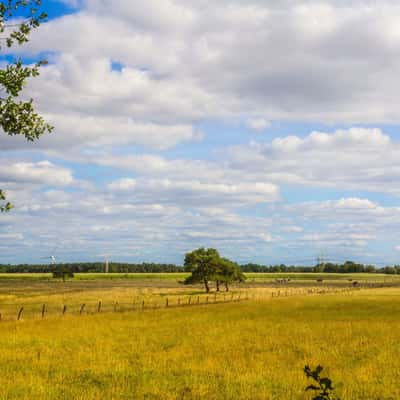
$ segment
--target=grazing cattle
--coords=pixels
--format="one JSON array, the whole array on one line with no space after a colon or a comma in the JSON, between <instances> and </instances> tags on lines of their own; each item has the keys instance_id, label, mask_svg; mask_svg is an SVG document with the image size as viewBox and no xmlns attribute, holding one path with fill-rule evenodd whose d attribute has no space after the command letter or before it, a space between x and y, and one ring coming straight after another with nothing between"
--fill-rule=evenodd
<instances>
[{"instance_id":1,"label":"grazing cattle","mask_svg":"<svg viewBox=\"0 0 400 400\"><path fill-rule=\"evenodd\" d=\"M315 281L319 282L323 282L323 280L324 279L320 278Z\"/></svg>"},{"instance_id":2,"label":"grazing cattle","mask_svg":"<svg viewBox=\"0 0 400 400\"><path fill-rule=\"evenodd\" d=\"M359 286L358 285L358 281L355 281L352 283L353 287Z\"/></svg>"}]
</instances>

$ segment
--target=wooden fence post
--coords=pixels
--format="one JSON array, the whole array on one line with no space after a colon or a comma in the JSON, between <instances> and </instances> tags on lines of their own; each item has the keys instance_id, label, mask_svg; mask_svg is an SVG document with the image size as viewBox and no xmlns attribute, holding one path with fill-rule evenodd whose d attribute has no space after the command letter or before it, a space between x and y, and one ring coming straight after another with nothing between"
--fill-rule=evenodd
<instances>
[{"instance_id":1,"label":"wooden fence post","mask_svg":"<svg viewBox=\"0 0 400 400\"><path fill-rule=\"evenodd\" d=\"M177 301L177 305L180 306L180 298L178 297Z\"/></svg>"},{"instance_id":2,"label":"wooden fence post","mask_svg":"<svg viewBox=\"0 0 400 400\"><path fill-rule=\"evenodd\" d=\"M17 320L21 320L20 319L22 315L22 313L24 309L24 307L21 307L18 313Z\"/></svg>"},{"instance_id":3,"label":"wooden fence post","mask_svg":"<svg viewBox=\"0 0 400 400\"><path fill-rule=\"evenodd\" d=\"M191 298L189 295L188 301L188 305L191 305Z\"/></svg>"},{"instance_id":4,"label":"wooden fence post","mask_svg":"<svg viewBox=\"0 0 400 400\"><path fill-rule=\"evenodd\" d=\"M80 310L80 314L82 314L85 308L85 303L81 305Z\"/></svg>"},{"instance_id":5,"label":"wooden fence post","mask_svg":"<svg viewBox=\"0 0 400 400\"><path fill-rule=\"evenodd\" d=\"M166 304L165 304L167 308L169 305L169 301L167 296L166 300Z\"/></svg>"},{"instance_id":6,"label":"wooden fence post","mask_svg":"<svg viewBox=\"0 0 400 400\"><path fill-rule=\"evenodd\" d=\"M41 314L42 320L45 316L46 308L46 306L44 303L42 306Z\"/></svg>"},{"instance_id":7,"label":"wooden fence post","mask_svg":"<svg viewBox=\"0 0 400 400\"><path fill-rule=\"evenodd\" d=\"M208 301L209 297L207 295L206 300L206 304L208 304Z\"/></svg>"},{"instance_id":8,"label":"wooden fence post","mask_svg":"<svg viewBox=\"0 0 400 400\"><path fill-rule=\"evenodd\" d=\"M100 300L98 303L97 312L100 313L101 311L102 302Z\"/></svg>"},{"instance_id":9,"label":"wooden fence post","mask_svg":"<svg viewBox=\"0 0 400 400\"><path fill-rule=\"evenodd\" d=\"M63 306L62 315L65 315L67 308L67 306L65 305Z\"/></svg>"},{"instance_id":10,"label":"wooden fence post","mask_svg":"<svg viewBox=\"0 0 400 400\"><path fill-rule=\"evenodd\" d=\"M142 300L142 309L146 308L145 307L145 302L146 301Z\"/></svg>"},{"instance_id":11,"label":"wooden fence post","mask_svg":"<svg viewBox=\"0 0 400 400\"><path fill-rule=\"evenodd\" d=\"M197 304L200 304L200 296L198 296L197 299Z\"/></svg>"}]
</instances>

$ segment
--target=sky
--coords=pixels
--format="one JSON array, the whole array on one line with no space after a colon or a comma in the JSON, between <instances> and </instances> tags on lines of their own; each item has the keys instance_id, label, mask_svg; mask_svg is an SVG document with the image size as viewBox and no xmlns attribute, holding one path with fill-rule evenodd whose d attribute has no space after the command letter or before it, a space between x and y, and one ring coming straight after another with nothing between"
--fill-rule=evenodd
<instances>
[{"instance_id":1,"label":"sky","mask_svg":"<svg viewBox=\"0 0 400 400\"><path fill-rule=\"evenodd\" d=\"M277 263L314 265L319 255L332 262L351 260L379 265L400 263L400 97L400 3L393 0L295 0L218 0L112 0L47 0L42 3L50 18L33 33L28 44L2 51L3 62L18 57L27 63L43 58L48 60L39 77L30 80L24 91L24 98L34 98L37 109L56 129L32 144L22 137L0 134L0 185L15 206L12 212L0 215L0 263L42 263L52 255L62 262L78 261L165 262L182 263L185 253L201 246L217 248L221 254L238 262Z\"/></svg>"}]
</instances>

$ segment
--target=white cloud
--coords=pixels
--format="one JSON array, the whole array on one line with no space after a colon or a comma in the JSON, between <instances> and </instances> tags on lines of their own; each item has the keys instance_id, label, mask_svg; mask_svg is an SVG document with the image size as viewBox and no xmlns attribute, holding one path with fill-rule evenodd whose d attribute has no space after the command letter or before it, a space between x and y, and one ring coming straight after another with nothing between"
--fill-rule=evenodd
<instances>
[{"instance_id":1,"label":"white cloud","mask_svg":"<svg viewBox=\"0 0 400 400\"><path fill-rule=\"evenodd\" d=\"M247 183L221 183L179 180L175 181L167 179L140 179L122 178L108 185L108 189L112 192L116 192L120 195L125 192L129 195L134 194L136 199L147 199L156 198L161 202L166 202L176 204L194 204L198 206L208 206L211 204L225 204L225 206L236 206L275 201L279 199L279 190L275 185L261 182Z\"/></svg>"},{"instance_id":2,"label":"white cloud","mask_svg":"<svg viewBox=\"0 0 400 400\"><path fill-rule=\"evenodd\" d=\"M398 207L386 207L364 194L370 192L400 195L400 144L395 139L398 134L364 126L399 122L397 82L400 4L394 1L297 1L223 0L219 2L184 0L131 1L65 0L68 5L82 8L74 14L55 19L35 30L29 44L15 50L24 55L47 54L50 64L26 87L26 97L33 96L41 113L56 126L55 132L29 144L23 138L0 135L0 145L7 158L0 160L0 181L17 207L12 214L0 217L0 234L15 238L16 246L1 247L2 260L21 254L33 254L39 243L51 243L56 236L63 240L66 257L97 255L100 250L150 260L157 256L162 261L202 244L220 247L229 255L245 258L264 256L264 261L289 249L311 252L321 246L344 247L349 254L367 253L378 240L390 241L399 234L400 214ZM278 135L286 130L285 121L344 124L353 128L314 131L307 135L297 135L295 123L290 125L293 135ZM235 127L234 143L244 143L236 128L244 123L255 132L269 129L271 138L229 148L228 127ZM301 187L303 197L313 198L313 189L329 189L333 200L298 203L296 190ZM214 123L223 121L223 132L203 133L196 128ZM78 181L74 176L90 176L89 181ZM280 130L274 133L269 120ZM353 193L343 198L343 190Z\"/></svg>"},{"instance_id":3,"label":"white cloud","mask_svg":"<svg viewBox=\"0 0 400 400\"><path fill-rule=\"evenodd\" d=\"M300 233L304 231L304 228L300 226L295 226L296 225L292 226L285 226L281 229L283 232L292 233Z\"/></svg>"},{"instance_id":4,"label":"white cloud","mask_svg":"<svg viewBox=\"0 0 400 400\"><path fill-rule=\"evenodd\" d=\"M400 171L400 145L379 129L351 128L347 130L338 130L332 133L318 132L313 132L304 137L290 136L275 138L271 142L261 143L252 143L247 146L237 146L232 148L230 152L231 167L244 170L256 179L262 176L269 181L278 184L284 183L311 187L320 187L383 192L399 195Z\"/></svg>"},{"instance_id":5,"label":"white cloud","mask_svg":"<svg viewBox=\"0 0 400 400\"><path fill-rule=\"evenodd\" d=\"M260 132L265 130L271 126L271 123L267 120L263 118L251 118L247 120L247 125L250 129L255 131Z\"/></svg>"},{"instance_id":6,"label":"white cloud","mask_svg":"<svg viewBox=\"0 0 400 400\"><path fill-rule=\"evenodd\" d=\"M0 240L23 240L24 238L24 236L22 234L18 233L0 233Z\"/></svg>"},{"instance_id":7,"label":"white cloud","mask_svg":"<svg viewBox=\"0 0 400 400\"><path fill-rule=\"evenodd\" d=\"M18 162L10 163L0 160L0 182L11 183L26 183L50 185L61 186L71 185L74 181L71 170L57 166L46 160L37 162Z\"/></svg>"},{"instance_id":8,"label":"white cloud","mask_svg":"<svg viewBox=\"0 0 400 400\"><path fill-rule=\"evenodd\" d=\"M394 2L316 2L302 1L298 2L222 1L217 4L177 0L150 1L146 2L115 0L112 5L105 1L87 1L80 12L51 21L33 33L31 42L20 50L31 53L50 52L53 64L43 69L43 76L30 86L44 111L54 115L57 108L67 114L78 109L86 115L97 116L112 113L141 122L166 121L170 124L191 123L202 119L221 118L256 119L251 124L257 128L268 123L253 115L265 115L274 120L362 123L398 122L397 91L393 86L398 65L399 33L397 22L400 12L400 6ZM110 69L113 60L123 64L121 72Z\"/></svg>"}]
</instances>

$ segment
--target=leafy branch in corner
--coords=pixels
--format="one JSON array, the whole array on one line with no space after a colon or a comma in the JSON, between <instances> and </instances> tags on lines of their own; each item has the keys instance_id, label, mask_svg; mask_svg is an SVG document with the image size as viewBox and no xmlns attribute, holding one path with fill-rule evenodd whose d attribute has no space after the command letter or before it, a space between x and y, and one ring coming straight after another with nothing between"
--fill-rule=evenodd
<instances>
[{"instance_id":1,"label":"leafy branch in corner","mask_svg":"<svg viewBox=\"0 0 400 400\"><path fill-rule=\"evenodd\" d=\"M0 204L0 212L6 212L10 211L13 207L11 203L9 202L4 203L6 204ZM0 189L0 201L5 201L6 199L4 192Z\"/></svg>"},{"instance_id":2,"label":"leafy branch in corner","mask_svg":"<svg viewBox=\"0 0 400 400\"><path fill-rule=\"evenodd\" d=\"M21 60L16 60L0 70L0 127L3 132L11 136L16 135L22 135L29 141L33 141L46 132L50 133L53 129L35 110L32 99L19 101L18 97L25 86L28 79L39 75L39 68L47 62L42 60L31 66L25 66ZM40 11L42 0L9 0L0 2L0 38L0 50L5 46L9 48L15 44L20 45L29 42L29 35L33 29L38 28L47 18L47 14ZM5 192L0 189L0 212L5 212L11 210L12 206L6 199Z\"/></svg>"}]
</instances>

